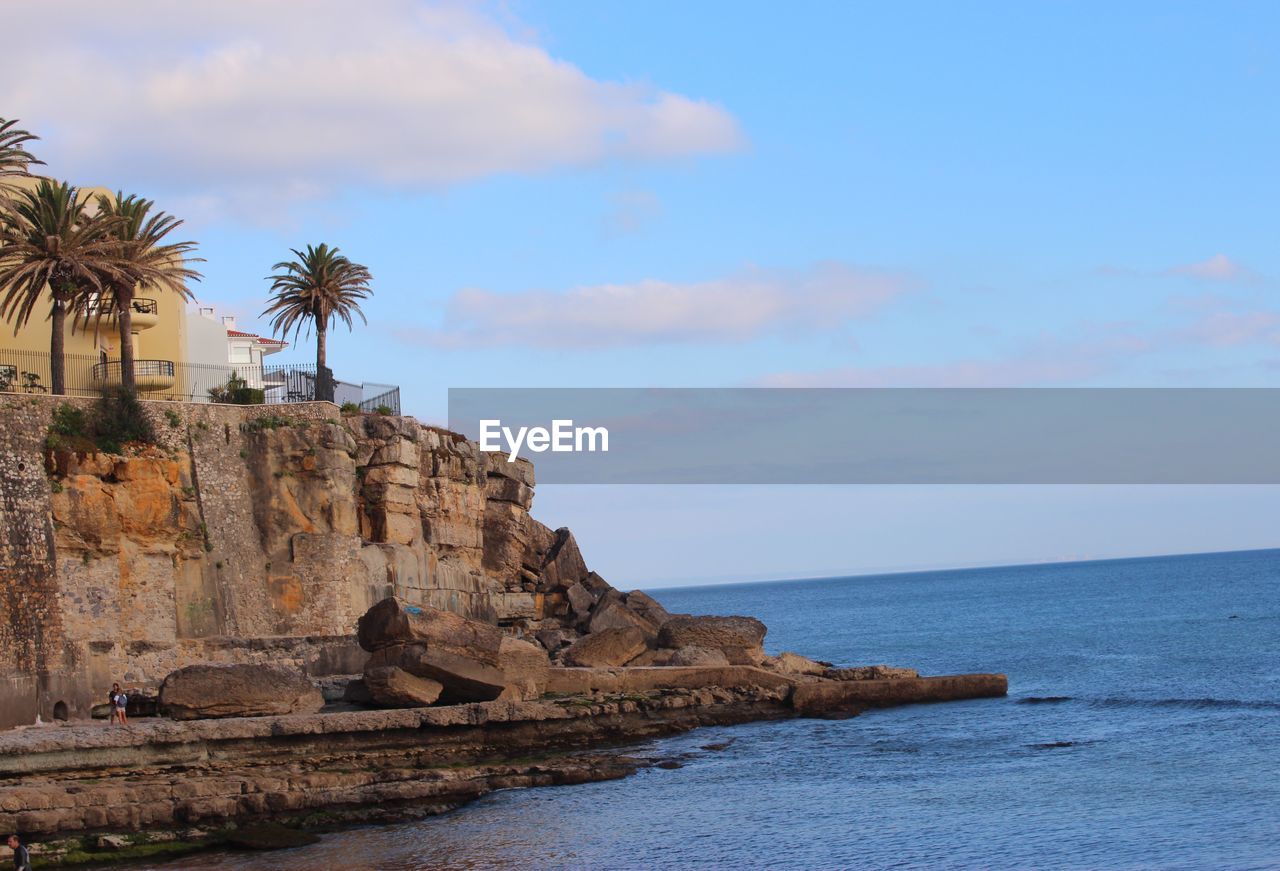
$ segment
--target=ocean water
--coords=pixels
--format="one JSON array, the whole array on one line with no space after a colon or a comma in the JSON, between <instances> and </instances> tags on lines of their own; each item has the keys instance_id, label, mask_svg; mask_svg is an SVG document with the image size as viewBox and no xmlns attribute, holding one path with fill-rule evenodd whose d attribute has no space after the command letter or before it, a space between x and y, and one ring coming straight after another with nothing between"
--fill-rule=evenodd
<instances>
[{"instance_id":1,"label":"ocean water","mask_svg":"<svg viewBox=\"0 0 1280 871\"><path fill-rule=\"evenodd\" d=\"M254 869L711 868L1280 868L1280 550L655 591L670 611L754 615L767 622L770 651L792 650L843 664L889 663L917 667L923 673L1002 671L1010 676L1009 698L873 711L844 721L797 720L701 730L637 747L639 753L690 754L683 768L647 770L625 781L497 793L449 815L410 824L346 830L304 849L260 855L214 853L180 860L182 867ZM731 741L721 753L699 749L708 743Z\"/></svg>"}]
</instances>

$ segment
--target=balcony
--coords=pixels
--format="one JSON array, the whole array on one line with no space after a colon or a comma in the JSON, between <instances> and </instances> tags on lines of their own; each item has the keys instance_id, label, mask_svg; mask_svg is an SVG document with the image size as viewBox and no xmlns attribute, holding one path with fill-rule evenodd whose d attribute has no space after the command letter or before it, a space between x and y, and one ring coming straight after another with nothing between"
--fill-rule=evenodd
<instances>
[{"instance_id":1,"label":"balcony","mask_svg":"<svg viewBox=\"0 0 1280 871\"><path fill-rule=\"evenodd\" d=\"M132 313L131 328L134 332L150 329L159 323L158 306L156 299L138 297L133 299L130 306ZM109 299L90 300L80 311L79 318L86 326L102 322L108 322L114 326L116 319L116 307L114 301Z\"/></svg>"},{"instance_id":2,"label":"balcony","mask_svg":"<svg viewBox=\"0 0 1280 871\"><path fill-rule=\"evenodd\" d=\"M166 391L172 389L176 380L174 361L165 360L135 360L134 369L135 389L144 393ZM95 384L99 386L121 386L121 363L117 360L98 363L93 366L92 373Z\"/></svg>"}]
</instances>

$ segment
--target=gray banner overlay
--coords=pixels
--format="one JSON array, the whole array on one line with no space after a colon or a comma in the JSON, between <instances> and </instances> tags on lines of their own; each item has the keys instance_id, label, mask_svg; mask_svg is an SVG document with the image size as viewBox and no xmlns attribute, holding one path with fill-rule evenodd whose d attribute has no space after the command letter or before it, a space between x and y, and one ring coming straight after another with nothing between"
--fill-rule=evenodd
<instances>
[{"instance_id":1,"label":"gray banner overlay","mask_svg":"<svg viewBox=\"0 0 1280 871\"><path fill-rule=\"evenodd\" d=\"M563 421L561 446L577 450L533 450L539 439L521 444L518 455L534 462L539 483L606 484L1280 484L1280 388L1219 389L762 389L450 389L449 427L476 440L482 436L482 421L499 421L514 437L522 427L553 429L553 421ZM512 443L490 422L489 442L509 451ZM574 429L607 428L607 452L597 431L574 438Z\"/></svg>"}]
</instances>

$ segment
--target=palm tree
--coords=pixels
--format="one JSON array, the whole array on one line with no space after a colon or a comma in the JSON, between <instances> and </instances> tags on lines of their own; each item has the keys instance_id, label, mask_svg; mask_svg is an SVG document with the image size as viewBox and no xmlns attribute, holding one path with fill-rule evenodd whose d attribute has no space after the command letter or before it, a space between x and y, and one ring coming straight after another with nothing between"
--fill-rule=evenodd
<instances>
[{"instance_id":1,"label":"palm tree","mask_svg":"<svg viewBox=\"0 0 1280 871\"><path fill-rule=\"evenodd\" d=\"M98 214L80 199L76 187L42 178L34 191L18 191L9 201L9 208L0 211L0 317L15 321L15 334L26 324L47 288L52 298L50 353L51 386L53 394L65 394L65 328L67 309L91 294L102 294L113 281L122 277L113 232L118 219Z\"/></svg>"},{"instance_id":2,"label":"palm tree","mask_svg":"<svg viewBox=\"0 0 1280 871\"><path fill-rule=\"evenodd\" d=\"M304 251L292 249L297 259L274 264L274 274L267 277L272 283L273 299L262 315L272 316L271 325L274 332L284 338L292 330L295 339L304 325L315 328L317 343L317 370L316 399L334 401L333 379L326 365L326 343L328 327L339 318L351 329L354 314L367 324L358 302L370 296L372 276L367 268L341 255L338 248L322 244L317 246L308 245Z\"/></svg>"},{"instance_id":3,"label":"palm tree","mask_svg":"<svg viewBox=\"0 0 1280 871\"><path fill-rule=\"evenodd\" d=\"M126 196L120 191L114 199L104 195L98 197L98 211L100 215L118 220L111 234L119 245L116 254L121 275L109 283L108 289L117 321L120 343L121 385L131 391L135 383L135 351L132 339L132 317L135 292L137 288L174 291L185 301L193 297L185 282L200 279L202 275L187 265L202 258L187 257L197 247L194 242L165 242L167 235L182 225L183 221L162 211L151 214L154 202L134 195ZM98 306L99 318L103 309Z\"/></svg>"},{"instance_id":4,"label":"palm tree","mask_svg":"<svg viewBox=\"0 0 1280 871\"><path fill-rule=\"evenodd\" d=\"M16 127L17 120L6 120L0 117L0 188L4 188L8 180L17 177L25 177L29 175L29 166L44 163L38 160L24 148L25 144L38 139L35 135Z\"/></svg>"}]
</instances>

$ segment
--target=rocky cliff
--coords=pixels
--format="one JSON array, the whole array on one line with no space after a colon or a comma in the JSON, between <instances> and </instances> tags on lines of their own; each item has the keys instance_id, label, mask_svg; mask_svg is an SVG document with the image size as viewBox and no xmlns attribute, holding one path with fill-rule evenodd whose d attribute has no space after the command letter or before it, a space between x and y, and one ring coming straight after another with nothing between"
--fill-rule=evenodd
<instances>
[{"instance_id":1,"label":"rocky cliff","mask_svg":"<svg viewBox=\"0 0 1280 871\"><path fill-rule=\"evenodd\" d=\"M136 688L153 688L173 669L195 662L268 662L293 665L313 676L358 673L367 656L354 642L355 621L374 603L390 595L496 623L511 633L541 640L553 652L572 642L597 612L614 610L626 598L588 570L570 532L546 527L529 516L535 478L531 464L487 453L457 434L420 424L412 418L371 415L343 416L329 403L247 407L145 402L158 443L112 455L47 441L50 424L59 405L90 405L88 400L0 394L0 648L0 726L86 716L114 679Z\"/></svg>"}]
</instances>

